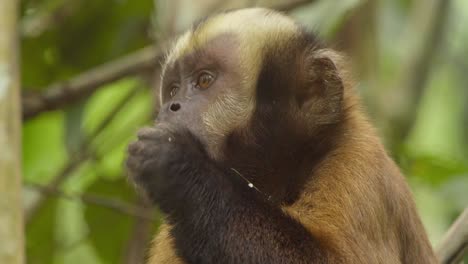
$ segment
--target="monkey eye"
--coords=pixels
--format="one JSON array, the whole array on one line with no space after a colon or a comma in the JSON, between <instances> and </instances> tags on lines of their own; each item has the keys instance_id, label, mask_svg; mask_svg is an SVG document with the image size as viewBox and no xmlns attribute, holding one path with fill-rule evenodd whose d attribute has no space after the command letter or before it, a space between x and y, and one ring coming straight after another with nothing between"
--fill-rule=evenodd
<instances>
[{"instance_id":1,"label":"monkey eye","mask_svg":"<svg viewBox=\"0 0 468 264\"><path fill-rule=\"evenodd\" d=\"M196 84L196 87L200 89L206 89L210 87L213 82L215 78L213 75L207 72L202 72L198 77Z\"/></svg>"},{"instance_id":2,"label":"monkey eye","mask_svg":"<svg viewBox=\"0 0 468 264\"><path fill-rule=\"evenodd\" d=\"M177 93L179 89L180 88L176 85L172 85L171 88L170 92L170 96L171 98L175 96Z\"/></svg>"}]
</instances>

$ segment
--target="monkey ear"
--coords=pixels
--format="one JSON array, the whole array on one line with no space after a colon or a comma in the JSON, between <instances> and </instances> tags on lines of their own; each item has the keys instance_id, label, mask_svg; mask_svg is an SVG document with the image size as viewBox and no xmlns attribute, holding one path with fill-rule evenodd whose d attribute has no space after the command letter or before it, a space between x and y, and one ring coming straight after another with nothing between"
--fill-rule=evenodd
<instances>
[{"instance_id":1,"label":"monkey ear","mask_svg":"<svg viewBox=\"0 0 468 264\"><path fill-rule=\"evenodd\" d=\"M342 76L340 75L339 64L341 60L340 56L336 53L330 50L315 50L303 57L305 61L301 65L304 78L296 97L300 108L310 113L312 113L318 118L323 119L322 122L333 122L336 117L338 117L342 110L343 92L344 86Z\"/></svg>"}]
</instances>

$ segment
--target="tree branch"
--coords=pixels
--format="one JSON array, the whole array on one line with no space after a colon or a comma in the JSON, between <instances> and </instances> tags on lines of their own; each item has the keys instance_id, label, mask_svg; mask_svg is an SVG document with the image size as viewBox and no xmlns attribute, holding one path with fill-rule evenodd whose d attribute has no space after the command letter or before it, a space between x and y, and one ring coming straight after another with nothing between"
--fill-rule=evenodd
<instances>
[{"instance_id":1,"label":"tree branch","mask_svg":"<svg viewBox=\"0 0 468 264\"><path fill-rule=\"evenodd\" d=\"M58 196L58 197L73 201L78 201L108 208L120 213L136 217L147 220L154 220L154 217L148 208L140 206L136 206L132 204L119 200L98 195L92 194L70 194L63 191L57 188L35 184L26 184L26 186L40 192L41 194Z\"/></svg>"},{"instance_id":2,"label":"tree branch","mask_svg":"<svg viewBox=\"0 0 468 264\"><path fill-rule=\"evenodd\" d=\"M45 111L50 111L60 109L70 104L86 98L105 84L115 81L128 76L155 69L159 64L163 56L163 52L167 47L169 42L167 41L156 47L150 46L87 71L67 81L63 81L55 83L43 89L45 91L40 94L23 95L23 118L26 120L35 116ZM276 6L272 8L286 12L294 9L306 4L313 2L315 0L298 0Z\"/></svg>"},{"instance_id":3,"label":"tree branch","mask_svg":"<svg viewBox=\"0 0 468 264\"><path fill-rule=\"evenodd\" d=\"M19 1L11 0L6 1L0 0L0 144L1 148L0 153L0 235L1 242L0 247L0 263L19 264L25 263L24 250L24 235L22 207L21 182L22 181L21 170L21 120L20 97L20 83L18 61L18 25Z\"/></svg>"},{"instance_id":4,"label":"tree branch","mask_svg":"<svg viewBox=\"0 0 468 264\"><path fill-rule=\"evenodd\" d=\"M131 54L102 65L83 73L68 81L60 82L53 84L46 88L42 94L28 95L23 95L23 118L28 119L35 116L44 111L56 110L85 98L90 95L100 87L106 84L120 79L127 76L137 74L154 68L159 64L162 57L162 51L165 47L165 44L157 47L150 46L142 49Z\"/></svg>"},{"instance_id":5,"label":"tree branch","mask_svg":"<svg viewBox=\"0 0 468 264\"><path fill-rule=\"evenodd\" d=\"M444 236L442 240L437 249L437 254L442 264L459 264L464 254L468 249L468 208L466 208L450 228Z\"/></svg>"}]
</instances>

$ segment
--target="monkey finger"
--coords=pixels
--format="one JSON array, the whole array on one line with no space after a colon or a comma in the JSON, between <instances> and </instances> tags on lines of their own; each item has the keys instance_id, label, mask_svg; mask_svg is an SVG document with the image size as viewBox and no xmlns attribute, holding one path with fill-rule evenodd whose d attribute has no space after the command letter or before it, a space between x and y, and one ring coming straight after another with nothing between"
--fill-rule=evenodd
<instances>
[{"instance_id":1,"label":"monkey finger","mask_svg":"<svg viewBox=\"0 0 468 264\"><path fill-rule=\"evenodd\" d=\"M136 157L131 156L129 157L128 157L125 164L127 169L130 173L131 176L136 175L138 171L141 166L142 162L141 159Z\"/></svg>"},{"instance_id":2,"label":"monkey finger","mask_svg":"<svg viewBox=\"0 0 468 264\"><path fill-rule=\"evenodd\" d=\"M160 140L158 139L164 140L168 138L172 138L175 136L171 136L173 133L172 129L168 127L164 126L156 126L158 127L140 129L137 135L139 140Z\"/></svg>"},{"instance_id":3,"label":"monkey finger","mask_svg":"<svg viewBox=\"0 0 468 264\"><path fill-rule=\"evenodd\" d=\"M142 140L149 139L157 139L162 133L162 131L161 130L154 127L147 127L140 129L137 133L137 135L138 139Z\"/></svg>"},{"instance_id":4,"label":"monkey finger","mask_svg":"<svg viewBox=\"0 0 468 264\"><path fill-rule=\"evenodd\" d=\"M145 147L144 144L144 142L140 141L137 141L130 143L127 149L128 153L132 155L137 155L141 154L141 153Z\"/></svg>"},{"instance_id":5,"label":"monkey finger","mask_svg":"<svg viewBox=\"0 0 468 264\"><path fill-rule=\"evenodd\" d=\"M163 149L161 145L153 143L145 142L141 142L143 146L139 151L139 153L143 158L144 159L149 159L158 156L162 150Z\"/></svg>"}]
</instances>

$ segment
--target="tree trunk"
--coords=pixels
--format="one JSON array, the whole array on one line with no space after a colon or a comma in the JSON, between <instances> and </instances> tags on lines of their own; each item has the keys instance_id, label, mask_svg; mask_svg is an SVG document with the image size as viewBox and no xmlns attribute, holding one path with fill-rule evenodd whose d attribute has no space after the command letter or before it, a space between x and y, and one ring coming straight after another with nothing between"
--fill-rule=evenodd
<instances>
[{"instance_id":1,"label":"tree trunk","mask_svg":"<svg viewBox=\"0 0 468 264\"><path fill-rule=\"evenodd\" d=\"M22 191L21 184L20 163L21 157L20 152L21 127L19 79L18 62L18 43L17 26L18 1L14 0L0 0L0 242L0 263L17 264L21 264L25 262L23 244L24 240L21 195Z\"/></svg>"}]
</instances>

